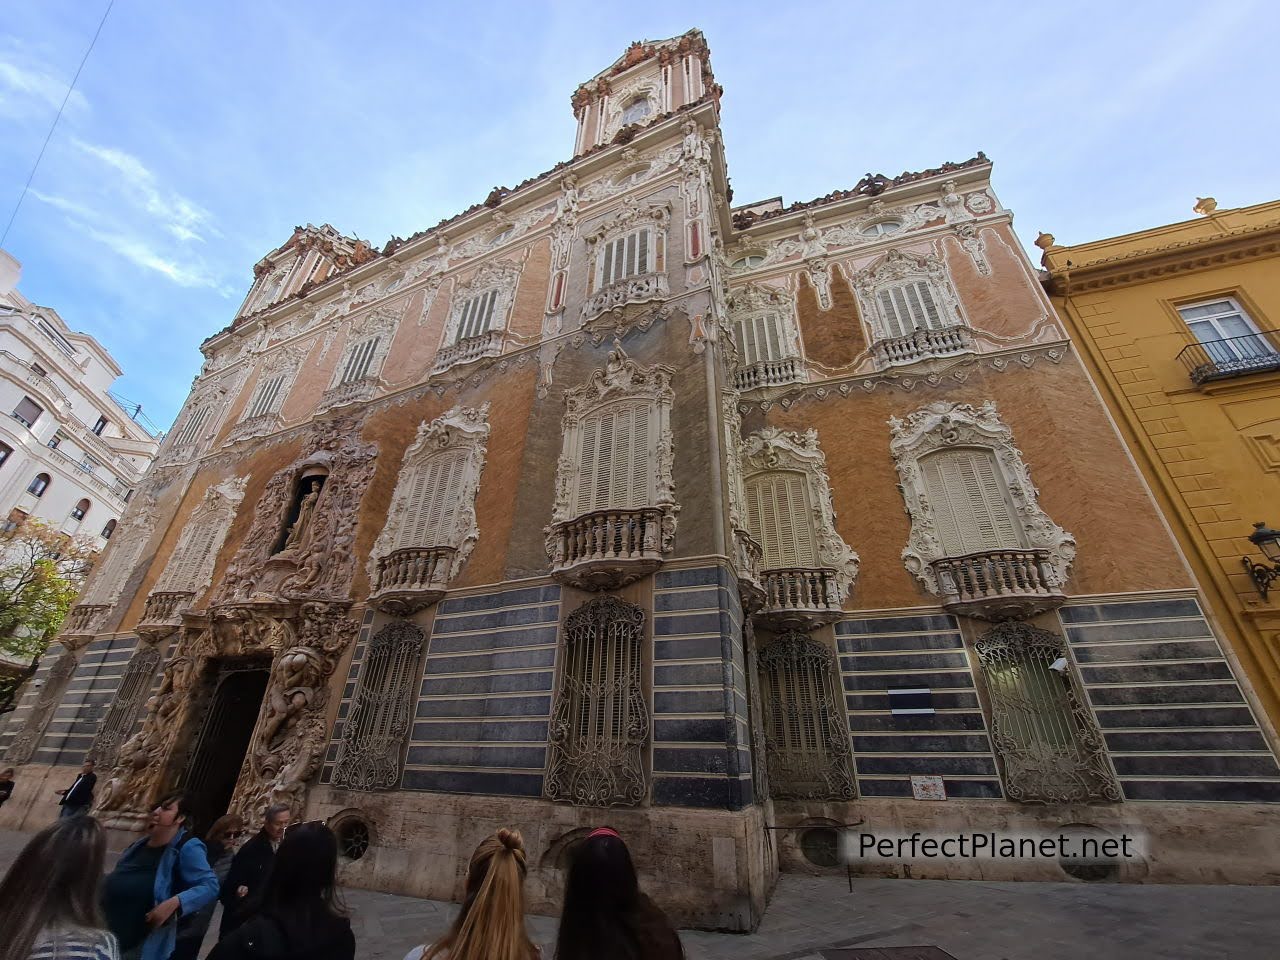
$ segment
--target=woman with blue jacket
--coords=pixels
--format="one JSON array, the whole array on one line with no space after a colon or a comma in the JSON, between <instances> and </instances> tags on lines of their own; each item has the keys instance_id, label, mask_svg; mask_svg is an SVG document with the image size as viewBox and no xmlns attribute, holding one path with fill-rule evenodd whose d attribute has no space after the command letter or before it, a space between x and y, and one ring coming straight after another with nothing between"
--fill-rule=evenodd
<instances>
[{"instance_id":1,"label":"woman with blue jacket","mask_svg":"<svg viewBox=\"0 0 1280 960\"><path fill-rule=\"evenodd\" d=\"M122 854L113 871L106 877L103 893L103 908L109 928L119 939L123 960L168 960L174 949L179 918L196 913L216 898L219 885L216 875L209 865L204 843L189 834L185 827L189 814L186 796L177 793L164 797L152 812L145 837L130 845Z\"/></svg>"}]
</instances>

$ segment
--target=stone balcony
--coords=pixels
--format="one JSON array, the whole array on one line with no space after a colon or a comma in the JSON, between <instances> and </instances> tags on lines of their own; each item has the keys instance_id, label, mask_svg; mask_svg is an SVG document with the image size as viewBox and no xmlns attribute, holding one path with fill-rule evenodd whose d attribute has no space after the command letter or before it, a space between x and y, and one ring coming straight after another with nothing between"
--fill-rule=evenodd
<instances>
[{"instance_id":1,"label":"stone balcony","mask_svg":"<svg viewBox=\"0 0 1280 960\"><path fill-rule=\"evenodd\" d=\"M880 339L873 344L873 350L878 361L884 366L905 364L932 357L943 357L974 351L973 337L969 328L962 325L954 325L940 329L918 329L904 336Z\"/></svg>"},{"instance_id":2,"label":"stone balcony","mask_svg":"<svg viewBox=\"0 0 1280 960\"><path fill-rule=\"evenodd\" d=\"M228 433L226 443L230 444L243 440L266 435L278 429L281 423L281 418L278 413L272 412L242 420L235 424Z\"/></svg>"},{"instance_id":3,"label":"stone balcony","mask_svg":"<svg viewBox=\"0 0 1280 960\"><path fill-rule=\"evenodd\" d=\"M406 616L439 601L446 593L457 551L453 546L402 548L378 559L374 589L369 601L383 611L399 616Z\"/></svg>"},{"instance_id":4,"label":"stone balcony","mask_svg":"<svg viewBox=\"0 0 1280 960\"><path fill-rule=\"evenodd\" d=\"M96 604L78 603L71 607L61 627L60 635L64 637L91 637L102 631L109 612L113 607L109 604Z\"/></svg>"},{"instance_id":5,"label":"stone balcony","mask_svg":"<svg viewBox=\"0 0 1280 960\"><path fill-rule=\"evenodd\" d=\"M323 394L317 408L318 412L363 402L373 398L377 390L379 382L377 376L369 376L330 388Z\"/></svg>"},{"instance_id":6,"label":"stone balcony","mask_svg":"<svg viewBox=\"0 0 1280 960\"><path fill-rule=\"evenodd\" d=\"M135 629L143 637L154 640L160 639L176 631L182 624L182 615L188 608L195 595L190 591L154 591L147 597L142 618Z\"/></svg>"},{"instance_id":7,"label":"stone balcony","mask_svg":"<svg viewBox=\"0 0 1280 960\"><path fill-rule=\"evenodd\" d=\"M955 614L993 621L1026 619L1061 606L1066 599L1062 589L1053 584L1053 574L1047 551L1035 549L989 551L937 560L932 563L944 609Z\"/></svg>"},{"instance_id":8,"label":"stone balcony","mask_svg":"<svg viewBox=\"0 0 1280 960\"><path fill-rule=\"evenodd\" d=\"M811 568L780 568L765 570L762 574L764 597L762 605L754 616L772 629L791 629L812 630L841 618L841 611L835 569L815 567Z\"/></svg>"},{"instance_id":9,"label":"stone balcony","mask_svg":"<svg viewBox=\"0 0 1280 960\"><path fill-rule=\"evenodd\" d=\"M777 360L769 360L739 367L735 375L735 384L738 390L745 391L764 387L791 384L801 381L803 377L799 357L788 357Z\"/></svg>"},{"instance_id":10,"label":"stone balcony","mask_svg":"<svg viewBox=\"0 0 1280 960\"><path fill-rule=\"evenodd\" d=\"M630 304L642 303L665 298L669 295L668 281L665 273L650 273L631 277L614 282L598 291L585 301L582 310L584 319L590 319L611 310L619 309Z\"/></svg>"},{"instance_id":11,"label":"stone balcony","mask_svg":"<svg viewBox=\"0 0 1280 960\"><path fill-rule=\"evenodd\" d=\"M439 374L456 365L468 363L487 357L494 357L501 354L504 341L504 332L496 329L487 331L477 336L464 339L444 348L438 353L432 368L432 374Z\"/></svg>"},{"instance_id":12,"label":"stone balcony","mask_svg":"<svg viewBox=\"0 0 1280 960\"><path fill-rule=\"evenodd\" d=\"M661 548L663 511L659 508L648 507L628 510L603 510L584 514L572 520L552 524L548 530L553 580L591 591L613 589L640 579L655 571L663 562Z\"/></svg>"},{"instance_id":13,"label":"stone balcony","mask_svg":"<svg viewBox=\"0 0 1280 960\"><path fill-rule=\"evenodd\" d=\"M734 557L739 593L743 607L749 612L753 612L763 606L765 594L760 571L763 554L762 546L746 531L734 529Z\"/></svg>"}]
</instances>

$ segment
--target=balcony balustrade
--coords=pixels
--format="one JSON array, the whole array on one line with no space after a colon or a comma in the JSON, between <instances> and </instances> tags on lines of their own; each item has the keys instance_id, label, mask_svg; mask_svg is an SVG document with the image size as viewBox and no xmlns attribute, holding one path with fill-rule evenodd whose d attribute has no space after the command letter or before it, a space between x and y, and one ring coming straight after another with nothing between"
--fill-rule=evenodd
<instances>
[{"instance_id":1,"label":"balcony balustrade","mask_svg":"<svg viewBox=\"0 0 1280 960\"><path fill-rule=\"evenodd\" d=\"M836 571L831 568L776 568L763 571L762 576L764 595L763 606L754 616L775 629L796 629L811 630L839 619L841 613L836 580Z\"/></svg>"},{"instance_id":2,"label":"balcony balustrade","mask_svg":"<svg viewBox=\"0 0 1280 960\"><path fill-rule=\"evenodd\" d=\"M75 636L92 636L102 630L107 615L111 608L110 604L91 604L79 603L72 606L64 622L60 632L64 637Z\"/></svg>"},{"instance_id":3,"label":"balcony balustrade","mask_svg":"<svg viewBox=\"0 0 1280 960\"><path fill-rule=\"evenodd\" d=\"M147 598L142 618L137 627L138 634L148 638L159 639L176 631L182 625L182 615L189 606L195 595L190 591L154 591Z\"/></svg>"},{"instance_id":4,"label":"balcony balustrade","mask_svg":"<svg viewBox=\"0 0 1280 960\"><path fill-rule=\"evenodd\" d=\"M1264 331L1258 333L1189 345L1178 354L1178 358L1187 368L1191 379L1197 386L1211 381L1280 369L1280 331Z\"/></svg>"},{"instance_id":5,"label":"balcony balustrade","mask_svg":"<svg viewBox=\"0 0 1280 960\"><path fill-rule=\"evenodd\" d=\"M557 581L588 590L613 589L635 581L653 572L662 564L661 541L662 509L646 507L635 509L594 511L568 521L553 524L550 531L552 547L552 575Z\"/></svg>"},{"instance_id":6,"label":"balcony balustrade","mask_svg":"<svg viewBox=\"0 0 1280 960\"><path fill-rule=\"evenodd\" d=\"M375 587L369 601L379 608L398 617L407 615L439 601L446 592L457 552L456 548L447 546L403 548L377 559Z\"/></svg>"},{"instance_id":7,"label":"balcony balustrade","mask_svg":"<svg viewBox=\"0 0 1280 960\"><path fill-rule=\"evenodd\" d=\"M1046 551L1034 549L988 551L934 561L932 565L938 582L943 607L951 613L987 620L1025 619L1061 606L1066 599L1062 589L1053 584L1053 575Z\"/></svg>"},{"instance_id":8,"label":"balcony balustrade","mask_svg":"<svg viewBox=\"0 0 1280 960\"><path fill-rule=\"evenodd\" d=\"M263 436L272 432L280 426L281 420L280 415L274 412L270 412L242 420L232 427L228 434L226 443L233 443L240 440Z\"/></svg>"},{"instance_id":9,"label":"balcony balustrade","mask_svg":"<svg viewBox=\"0 0 1280 960\"><path fill-rule=\"evenodd\" d=\"M432 374L438 374L456 365L469 363L482 358L498 356L501 352L504 340L504 333L500 330L490 330L477 336L464 339L444 348L439 352L433 365Z\"/></svg>"},{"instance_id":10,"label":"balcony balustrade","mask_svg":"<svg viewBox=\"0 0 1280 960\"><path fill-rule=\"evenodd\" d=\"M904 336L885 338L876 341L873 346L876 357L883 365L897 365L915 362L930 357L949 356L965 352L972 352L974 348L972 334L968 327L961 325L955 325L937 329L918 329Z\"/></svg>"},{"instance_id":11,"label":"balcony balustrade","mask_svg":"<svg viewBox=\"0 0 1280 960\"><path fill-rule=\"evenodd\" d=\"M617 281L603 288L587 299L583 306L583 319L590 319L607 311L620 308L629 304L646 302L667 297L669 293L668 282L665 273L651 273L631 277Z\"/></svg>"},{"instance_id":12,"label":"balcony balustrade","mask_svg":"<svg viewBox=\"0 0 1280 960\"><path fill-rule=\"evenodd\" d=\"M795 357L788 357L777 360L767 360L739 367L735 376L735 383L738 390L745 391L763 387L790 384L803 380L799 359Z\"/></svg>"},{"instance_id":13,"label":"balcony balustrade","mask_svg":"<svg viewBox=\"0 0 1280 960\"><path fill-rule=\"evenodd\" d=\"M376 394L379 379L375 376L369 376L333 387L325 391L318 406L318 410L322 411L366 401L370 399Z\"/></svg>"}]
</instances>

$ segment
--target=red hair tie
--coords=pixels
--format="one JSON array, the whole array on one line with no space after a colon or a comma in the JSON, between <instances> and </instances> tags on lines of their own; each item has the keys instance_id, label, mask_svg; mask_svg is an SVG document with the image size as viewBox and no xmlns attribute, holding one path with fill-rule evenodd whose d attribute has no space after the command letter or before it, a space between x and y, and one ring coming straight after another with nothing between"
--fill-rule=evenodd
<instances>
[{"instance_id":1,"label":"red hair tie","mask_svg":"<svg viewBox=\"0 0 1280 960\"><path fill-rule=\"evenodd\" d=\"M620 840L622 839L616 831L608 827L601 827L594 830L589 834L587 839L591 839L597 837L612 837Z\"/></svg>"}]
</instances>

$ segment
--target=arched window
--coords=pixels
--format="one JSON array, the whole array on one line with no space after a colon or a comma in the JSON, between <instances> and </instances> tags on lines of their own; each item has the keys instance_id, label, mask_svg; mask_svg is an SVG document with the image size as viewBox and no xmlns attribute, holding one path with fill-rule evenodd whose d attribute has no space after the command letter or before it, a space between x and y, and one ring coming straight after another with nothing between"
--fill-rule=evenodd
<instances>
[{"instance_id":1,"label":"arched window","mask_svg":"<svg viewBox=\"0 0 1280 960\"><path fill-rule=\"evenodd\" d=\"M955 557L982 551L1022 548L1026 545L1013 512L1005 482L992 450L988 448L949 448L926 456L919 462L929 500L933 508L936 531L946 556Z\"/></svg>"},{"instance_id":2,"label":"arched window","mask_svg":"<svg viewBox=\"0 0 1280 960\"><path fill-rule=\"evenodd\" d=\"M83 520L91 506L90 500L86 498L82 498L76 505L71 512L71 518L78 521Z\"/></svg>"},{"instance_id":3,"label":"arched window","mask_svg":"<svg viewBox=\"0 0 1280 960\"><path fill-rule=\"evenodd\" d=\"M101 535L103 539L110 539L115 531L117 524L117 519L112 519L107 522L102 531Z\"/></svg>"},{"instance_id":4,"label":"arched window","mask_svg":"<svg viewBox=\"0 0 1280 960\"><path fill-rule=\"evenodd\" d=\"M361 666L352 709L345 726L333 776L334 785L360 790L393 789L398 785L401 771L401 753L411 725L416 695L424 636L420 628L405 622L387 624L374 636Z\"/></svg>"},{"instance_id":5,"label":"arched window","mask_svg":"<svg viewBox=\"0 0 1280 960\"><path fill-rule=\"evenodd\" d=\"M758 658L765 720L765 738L768 776L774 798L845 800L857 796L842 695L838 694L834 653L821 642L800 631L788 630L766 646Z\"/></svg>"},{"instance_id":6,"label":"arched window","mask_svg":"<svg viewBox=\"0 0 1280 960\"><path fill-rule=\"evenodd\" d=\"M49 475L45 473L39 473L31 482L26 491L38 497L42 497L51 482Z\"/></svg>"},{"instance_id":7,"label":"arched window","mask_svg":"<svg viewBox=\"0 0 1280 960\"><path fill-rule=\"evenodd\" d=\"M560 684L549 732L549 759L543 794L549 799L590 806L637 805L648 793L642 754L649 736L649 713L642 686L643 667L644 609L612 596L602 596L579 607L565 621Z\"/></svg>"}]
</instances>

